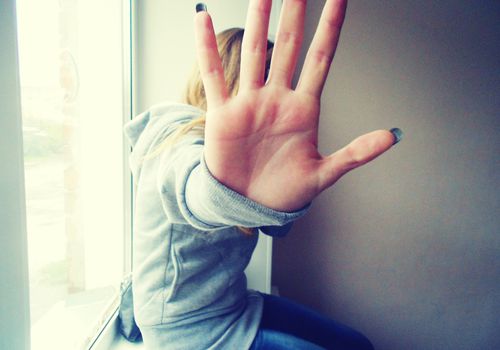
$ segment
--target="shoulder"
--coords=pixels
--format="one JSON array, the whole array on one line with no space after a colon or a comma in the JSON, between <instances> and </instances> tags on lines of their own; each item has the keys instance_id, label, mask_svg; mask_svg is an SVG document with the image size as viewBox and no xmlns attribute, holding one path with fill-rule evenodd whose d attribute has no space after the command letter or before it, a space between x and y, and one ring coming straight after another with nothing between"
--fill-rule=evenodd
<instances>
[{"instance_id":1,"label":"shoulder","mask_svg":"<svg viewBox=\"0 0 500 350\"><path fill-rule=\"evenodd\" d=\"M133 146L138 142L139 138L148 139L154 138L160 133L164 134L167 130L171 130L181 124L186 123L203 115L204 111L193 106L185 104L172 102L163 102L152 106L135 117L124 125L124 130L130 141Z\"/></svg>"}]
</instances>

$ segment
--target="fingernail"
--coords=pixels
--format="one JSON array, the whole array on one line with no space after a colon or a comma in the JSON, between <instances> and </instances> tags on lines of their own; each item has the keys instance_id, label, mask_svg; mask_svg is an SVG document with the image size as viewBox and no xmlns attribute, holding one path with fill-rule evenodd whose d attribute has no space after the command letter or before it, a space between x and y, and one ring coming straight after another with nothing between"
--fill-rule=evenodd
<instances>
[{"instance_id":1,"label":"fingernail","mask_svg":"<svg viewBox=\"0 0 500 350\"><path fill-rule=\"evenodd\" d=\"M207 6L203 3L198 3L196 6L196 11L197 13L201 11L205 11L206 13L207 9Z\"/></svg>"},{"instance_id":2,"label":"fingernail","mask_svg":"<svg viewBox=\"0 0 500 350\"><path fill-rule=\"evenodd\" d=\"M394 145L401 141L401 140L403 136L403 131L401 129L397 128L393 128L389 130L393 135L394 136L394 140L393 145Z\"/></svg>"}]
</instances>

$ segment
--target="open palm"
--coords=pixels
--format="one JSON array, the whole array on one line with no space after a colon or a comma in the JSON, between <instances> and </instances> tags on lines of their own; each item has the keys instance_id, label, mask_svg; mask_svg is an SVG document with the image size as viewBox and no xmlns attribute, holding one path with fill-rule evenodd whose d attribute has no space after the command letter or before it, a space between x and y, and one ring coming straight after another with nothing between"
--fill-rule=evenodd
<instances>
[{"instance_id":1,"label":"open palm","mask_svg":"<svg viewBox=\"0 0 500 350\"><path fill-rule=\"evenodd\" d=\"M268 26L272 0L250 0L242 49L239 93L232 98L228 94L211 19L207 12L197 13L196 20L197 52L208 105L206 119L204 155L207 166L215 178L228 187L257 202L274 209L284 211L292 211L302 208L321 192L336 182L343 174L373 159L391 147L395 139L390 131L380 130L361 136L342 149L326 157L319 154L317 146L320 105L320 97L337 46L346 8L346 0L327 0L318 27L310 47L296 88L292 89L291 84L303 36L306 1L284 0L268 81L264 81Z\"/></svg>"}]
</instances>

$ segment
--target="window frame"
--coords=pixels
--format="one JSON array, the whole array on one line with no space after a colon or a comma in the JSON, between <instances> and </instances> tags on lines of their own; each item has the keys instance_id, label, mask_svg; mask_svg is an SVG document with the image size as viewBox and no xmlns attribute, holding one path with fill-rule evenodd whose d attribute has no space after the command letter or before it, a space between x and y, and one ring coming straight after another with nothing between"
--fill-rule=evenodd
<instances>
[{"instance_id":1,"label":"window frame","mask_svg":"<svg viewBox=\"0 0 500 350\"><path fill-rule=\"evenodd\" d=\"M24 166L20 90L20 81L18 65L18 54L16 8L15 0L0 1L0 153L0 164L4 164L0 178L0 223L1 221L0 246L4 252L0 256L0 268L2 284L2 297L0 301L0 348L17 349L30 349L30 343L29 287L27 245L26 212L24 181Z\"/></svg>"},{"instance_id":2,"label":"window frame","mask_svg":"<svg viewBox=\"0 0 500 350\"><path fill-rule=\"evenodd\" d=\"M19 349L31 349L31 334L27 237L26 209L22 120L21 93L19 63L16 0L7 0L0 3L0 86L0 163L8 165L2 168L0 179L0 220L2 224L0 230L0 245L5 254L0 254L0 269L2 284L2 297L0 301L0 348ZM132 51L132 0L124 0L122 4L122 38L123 124L133 117ZM129 166L130 145L123 137L122 154L123 158L124 194L124 248L123 275L130 273L132 266L132 202L133 195L132 176ZM89 339L81 346L86 349L107 349L116 336L116 317L118 313L119 293L117 293L102 315L96 315L96 321L100 322L94 334L89 334Z\"/></svg>"}]
</instances>

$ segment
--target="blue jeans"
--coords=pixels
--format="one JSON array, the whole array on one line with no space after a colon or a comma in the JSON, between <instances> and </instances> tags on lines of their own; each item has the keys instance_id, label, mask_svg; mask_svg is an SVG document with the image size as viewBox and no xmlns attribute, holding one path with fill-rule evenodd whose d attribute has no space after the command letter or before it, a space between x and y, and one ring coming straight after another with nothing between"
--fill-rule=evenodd
<instances>
[{"instance_id":1,"label":"blue jeans","mask_svg":"<svg viewBox=\"0 0 500 350\"><path fill-rule=\"evenodd\" d=\"M263 315L258 332L250 350L319 350L324 349L347 350L374 350L373 346L367 338L358 332L348 327L326 317L306 307L293 302L285 298L263 294L264 302Z\"/></svg>"}]
</instances>

